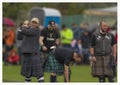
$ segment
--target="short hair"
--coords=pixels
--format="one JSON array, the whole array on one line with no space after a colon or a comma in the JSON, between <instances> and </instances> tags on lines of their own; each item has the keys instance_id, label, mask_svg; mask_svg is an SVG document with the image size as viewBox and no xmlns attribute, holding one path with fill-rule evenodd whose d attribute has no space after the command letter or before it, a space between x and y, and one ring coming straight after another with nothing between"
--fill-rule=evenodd
<instances>
[{"instance_id":1,"label":"short hair","mask_svg":"<svg viewBox=\"0 0 120 85\"><path fill-rule=\"evenodd\" d=\"M63 23L62 28L65 28L67 26L64 24Z\"/></svg>"},{"instance_id":2,"label":"short hair","mask_svg":"<svg viewBox=\"0 0 120 85\"><path fill-rule=\"evenodd\" d=\"M48 24L51 25L52 25L52 23L53 21L55 26L55 21L54 20L50 20Z\"/></svg>"},{"instance_id":3,"label":"short hair","mask_svg":"<svg viewBox=\"0 0 120 85\"><path fill-rule=\"evenodd\" d=\"M100 22L100 26L101 26L103 22L107 22L105 20L101 20Z\"/></svg>"}]
</instances>

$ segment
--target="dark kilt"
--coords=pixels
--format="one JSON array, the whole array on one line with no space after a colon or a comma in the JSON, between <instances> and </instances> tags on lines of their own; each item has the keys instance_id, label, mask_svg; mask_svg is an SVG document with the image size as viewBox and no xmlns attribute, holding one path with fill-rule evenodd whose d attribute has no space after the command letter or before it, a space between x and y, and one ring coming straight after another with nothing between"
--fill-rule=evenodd
<instances>
[{"instance_id":1,"label":"dark kilt","mask_svg":"<svg viewBox=\"0 0 120 85\"><path fill-rule=\"evenodd\" d=\"M46 72L55 73L58 75L63 75L64 71L64 64L59 63L55 58L55 55L52 53L48 53L46 54L47 56L47 60L46 58L44 69Z\"/></svg>"},{"instance_id":2,"label":"dark kilt","mask_svg":"<svg viewBox=\"0 0 120 85\"><path fill-rule=\"evenodd\" d=\"M35 77L39 78L39 77L43 76L43 70L41 62L41 56L38 52L38 54L24 54L23 63L22 61L21 75L22 75L26 77Z\"/></svg>"},{"instance_id":3,"label":"dark kilt","mask_svg":"<svg viewBox=\"0 0 120 85\"><path fill-rule=\"evenodd\" d=\"M92 65L92 76L97 77L101 75L108 76L113 76L113 73L111 65L111 56L96 56L96 62L93 62Z\"/></svg>"}]
</instances>

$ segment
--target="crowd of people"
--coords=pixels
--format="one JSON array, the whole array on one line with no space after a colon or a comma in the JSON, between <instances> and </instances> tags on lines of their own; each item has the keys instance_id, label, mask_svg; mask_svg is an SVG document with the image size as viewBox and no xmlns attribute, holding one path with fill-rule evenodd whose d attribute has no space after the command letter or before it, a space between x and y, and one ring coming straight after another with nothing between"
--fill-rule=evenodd
<instances>
[{"instance_id":1,"label":"crowd of people","mask_svg":"<svg viewBox=\"0 0 120 85\"><path fill-rule=\"evenodd\" d=\"M14 29L11 27L5 26L3 30L3 35L2 39L3 37L2 41L3 39L2 45L3 43L3 61L5 65L7 65L9 60L8 56L10 56L13 51L13 50L15 43L15 36ZM18 59L15 61L17 62L20 60ZM16 52L15 54L17 55ZM15 58L14 56L13 58Z\"/></svg>"},{"instance_id":2,"label":"crowd of people","mask_svg":"<svg viewBox=\"0 0 120 85\"><path fill-rule=\"evenodd\" d=\"M101 21L96 28L92 29L93 30L89 29L89 24L87 23L81 23L78 27L74 22L71 26L71 28L68 28L65 24L61 26L63 28L59 29L54 20L50 20L48 23L48 27L44 28L41 24L40 26L39 19L37 18L32 18L31 21L25 20L16 31L15 33L14 30L9 28L4 30L3 33L3 60L6 66L8 63L16 65L20 64L22 66L21 71L21 73L25 78L26 83L31 81L31 77L35 76L38 80L38 82L44 82L44 72L49 72L50 74L50 82L57 82L57 75L64 75L64 81L66 82L70 82L71 73L70 64L71 61L74 61L74 64L80 64L91 65L92 67L92 75L99 78L99 82L105 82L105 77L108 77L109 81L110 82L114 82L114 77L116 74L115 69L116 69L115 67L116 62L114 62L114 65L110 63L110 69L105 69L107 68L106 64L101 64L107 61L107 63L112 62L112 60L116 61L117 55L116 51L117 35L117 30L116 25L110 28L107 23L106 21ZM16 42L17 51L13 48ZM113 60L108 56L112 56ZM105 72L102 72L104 68ZM97 67L99 67L100 65L101 69ZM111 67L114 67L114 69ZM16 38L15 36L16 33Z\"/></svg>"}]
</instances>

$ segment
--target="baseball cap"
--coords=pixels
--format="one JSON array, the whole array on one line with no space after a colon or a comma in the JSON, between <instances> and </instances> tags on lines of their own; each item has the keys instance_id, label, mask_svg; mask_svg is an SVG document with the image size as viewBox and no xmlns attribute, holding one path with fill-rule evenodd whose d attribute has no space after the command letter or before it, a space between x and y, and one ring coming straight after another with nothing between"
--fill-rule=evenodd
<instances>
[{"instance_id":1,"label":"baseball cap","mask_svg":"<svg viewBox=\"0 0 120 85\"><path fill-rule=\"evenodd\" d=\"M33 21L37 23L38 25L39 23L39 19L35 17L33 18L32 18L31 22L33 22Z\"/></svg>"}]
</instances>

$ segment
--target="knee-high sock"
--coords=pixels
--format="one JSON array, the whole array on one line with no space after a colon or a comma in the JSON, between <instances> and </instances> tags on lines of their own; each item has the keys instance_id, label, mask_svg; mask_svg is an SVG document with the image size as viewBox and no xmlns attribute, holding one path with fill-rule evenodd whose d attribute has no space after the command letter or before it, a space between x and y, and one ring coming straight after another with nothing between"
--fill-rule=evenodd
<instances>
[{"instance_id":1,"label":"knee-high sock","mask_svg":"<svg viewBox=\"0 0 120 85\"><path fill-rule=\"evenodd\" d=\"M27 78L26 76L25 81L26 82L31 82L31 78Z\"/></svg>"},{"instance_id":2,"label":"knee-high sock","mask_svg":"<svg viewBox=\"0 0 120 85\"><path fill-rule=\"evenodd\" d=\"M44 77L40 77L39 79L38 77L38 82L44 82Z\"/></svg>"}]
</instances>

